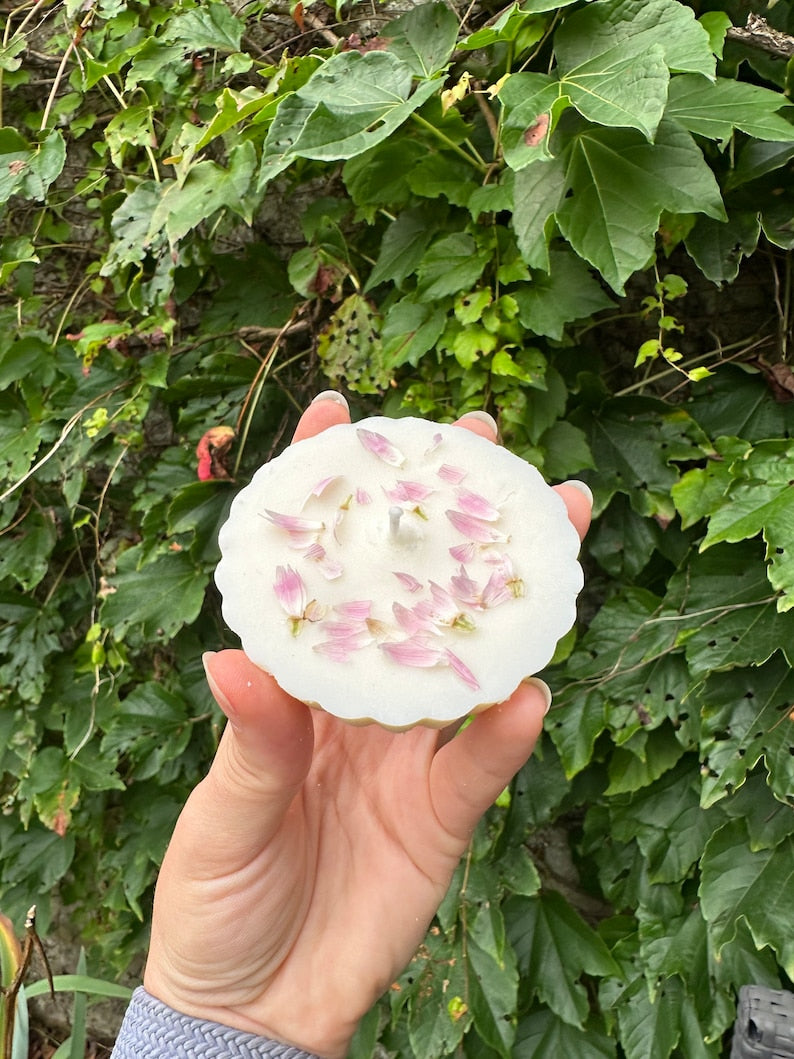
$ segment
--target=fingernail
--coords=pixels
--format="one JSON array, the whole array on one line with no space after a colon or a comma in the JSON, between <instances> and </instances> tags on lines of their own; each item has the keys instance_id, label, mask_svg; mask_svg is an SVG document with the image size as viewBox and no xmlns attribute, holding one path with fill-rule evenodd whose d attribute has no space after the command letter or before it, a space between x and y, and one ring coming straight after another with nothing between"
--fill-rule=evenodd
<instances>
[{"instance_id":1,"label":"fingernail","mask_svg":"<svg viewBox=\"0 0 794 1059\"><path fill-rule=\"evenodd\" d=\"M496 420L490 414L483 410L476 410L466 413L460 417L461 420L472 419L477 420L486 424L492 429L495 436L498 436L498 426Z\"/></svg>"},{"instance_id":2,"label":"fingernail","mask_svg":"<svg viewBox=\"0 0 794 1059\"><path fill-rule=\"evenodd\" d=\"M202 662L204 669L208 686L218 705L229 720L234 724L236 720L236 713L225 694L221 691L211 672L211 661L215 656L217 652L211 651L207 651L202 656Z\"/></svg>"},{"instance_id":3,"label":"fingernail","mask_svg":"<svg viewBox=\"0 0 794 1059\"><path fill-rule=\"evenodd\" d=\"M313 404L323 401L331 401L341 406L346 409L349 409L349 405L344 395L334 390L326 390L316 395L310 403Z\"/></svg>"},{"instance_id":4,"label":"fingernail","mask_svg":"<svg viewBox=\"0 0 794 1059\"><path fill-rule=\"evenodd\" d=\"M544 717L548 712L552 702L552 692L547 683L540 678L534 677L524 679L523 683L530 686L537 688L543 696L545 701Z\"/></svg>"},{"instance_id":5,"label":"fingernail","mask_svg":"<svg viewBox=\"0 0 794 1059\"><path fill-rule=\"evenodd\" d=\"M587 484L580 480L571 479L560 484L574 488L587 498L592 508L594 501L593 493Z\"/></svg>"}]
</instances>

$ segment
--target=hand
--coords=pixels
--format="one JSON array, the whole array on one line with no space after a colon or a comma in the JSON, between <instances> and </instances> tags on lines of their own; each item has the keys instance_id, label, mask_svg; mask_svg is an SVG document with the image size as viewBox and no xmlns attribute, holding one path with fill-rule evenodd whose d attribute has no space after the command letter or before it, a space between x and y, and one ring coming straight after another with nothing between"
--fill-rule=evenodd
<instances>
[{"instance_id":1,"label":"hand","mask_svg":"<svg viewBox=\"0 0 794 1059\"><path fill-rule=\"evenodd\" d=\"M522 684L509 700L480 714L459 734L420 727L398 734L373 725L355 727L292 699L239 651L224 651L204 659L211 691L229 720L210 772L191 795L179 819L160 873L155 900L150 952L144 982L148 991L176 1010L289 1043L331 1059L343 1059L358 1022L410 960L427 930L479 819L532 752L548 705L541 682ZM306 411L295 433L296 442L350 418L345 408L333 400L319 400ZM559 486L574 524L583 536L589 522L590 502L576 487ZM468 416L459 425L495 441L490 424Z\"/></svg>"}]
</instances>

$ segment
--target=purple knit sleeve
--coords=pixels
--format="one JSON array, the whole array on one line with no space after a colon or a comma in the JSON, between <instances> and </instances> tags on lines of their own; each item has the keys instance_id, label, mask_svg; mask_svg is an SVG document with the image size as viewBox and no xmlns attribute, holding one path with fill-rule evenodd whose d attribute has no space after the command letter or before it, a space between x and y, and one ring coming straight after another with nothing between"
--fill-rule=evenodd
<instances>
[{"instance_id":1,"label":"purple knit sleeve","mask_svg":"<svg viewBox=\"0 0 794 1059\"><path fill-rule=\"evenodd\" d=\"M110 1059L320 1059L301 1049L216 1023L181 1014L150 995L142 988L137 988L134 993L126 1013Z\"/></svg>"}]
</instances>

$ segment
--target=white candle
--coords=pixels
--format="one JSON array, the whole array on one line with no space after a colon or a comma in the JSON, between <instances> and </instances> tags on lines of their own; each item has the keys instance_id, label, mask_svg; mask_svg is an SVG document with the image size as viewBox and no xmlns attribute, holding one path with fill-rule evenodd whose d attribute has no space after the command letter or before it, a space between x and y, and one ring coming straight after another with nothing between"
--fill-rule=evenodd
<instances>
[{"instance_id":1,"label":"white candle","mask_svg":"<svg viewBox=\"0 0 794 1059\"><path fill-rule=\"evenodd\" d=\"M291 695L351 722L375 721L395 730L421 723L440 726L507 698L522 680L548 664L558 640L574 623L576 598L584 580L578 560L579 540L562 501L533 466L468 430L411 418L392 420L376 417L357 424L335 426L295 445L261 468L235 499L220 536L222 558L216 573L226 622L240 637L244 651Z\"/></svg>"}]
</instances>

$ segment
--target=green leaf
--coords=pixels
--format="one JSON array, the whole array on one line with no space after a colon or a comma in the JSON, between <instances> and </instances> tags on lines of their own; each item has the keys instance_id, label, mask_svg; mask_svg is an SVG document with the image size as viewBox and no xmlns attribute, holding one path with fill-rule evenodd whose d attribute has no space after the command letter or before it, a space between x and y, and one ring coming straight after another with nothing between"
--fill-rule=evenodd
<instances>
[{"instance_id":1,"label":"green leaf","mask_svg":"<svg viewBox=\"0 0 794 1059\"><path fill-rule=\"evenodd\" d=\"M768 142L749 139L738 152L735 166L729 175L725 185L729 189L734 188L757 179L782 167L794 157L794 144L785 142Z\"/></svg>"},{"instance_id":2,"label":"green leaf","mask_svg":"<svg viewBox=\"0 0 794 1059\"><path fill-rule=\"evenodd\" d=\"M630 794L613 798L609 807L610 831L621 843L636 840L647 862L650 881L654 883L674 883L685 879L700 857L705 843L714 829L714 814L707 813L699 804L700 786L698 777L691 767L691 759L684 759L649 785ZM681 968L675 966L663 968L665 974L677 973Z\"/></svg>"},{"instance_id":3,"label":"green leaf","mask_svg":"<svg viewBox=\"0 0 794 1059\"><path fill-rule=\"evenodd\" d=\"M534 18L531 12L531 4L524 3L521 7L517 2L506 8L494 23L472 33L459 43L458 47L464 51L475 51L505 41L514 42L521 34L522 42L526 48L541 39L545 28L545 20Z\"/></svg>"},{"instance_id":4,"label":"green leaf","mask_svg":"<svg viewBox=\"0 0 794 1059\"><path fill-rule=\"evenodd\" d=\"M55 992L77 992L99 997L99 996L127 1000L131 999L132 989L107 980L83 974L61 974L53 976L53 985ZM26 993L29 998L47 995L50 989L48 979L42 979L26 985Z\"/></svg>"},{"instance_id":5,"label":"green leaf","mask_svg":"<svg viewBox=\"0 0 794 1059\"><path fill-rule=\"evenodd\" d=\"M775 141L790 141L794 139L794 126L783 116L777 113L788 101L783 94L757 85L721 78L713 82L696 75L683 75L672 79L670 85L666 117L676 121L690 132L713 139L723 140L729 138L735 128L757 139Z\"/></svg>"},{"instance_id":6,"label":"green leaf","mask_svg":"<svg viewBox=\"0 0 794 1059\"><path fill-rule=\"evenodd\" d=\"M544 474L550 479L564 481L586 469L595 468L593 457L584 432L567 421L558 420L540 436L539 443L544 452L543 467Z\"/></svg>"},{"instance_id":7,"label":"green leaf","mask_svg":"<svg viewBox=\"0 0 794 1059\"><path fill-rule=\"evenodd\" d=\"M103 601L100 616L103 626L112 629L116 638L122 638L130 628L139 627L142 638L153 640L170 639L185 624L194 621L200 611L209 575L199 569L185 552L173 552L160 556L140 567L141 545L129 549L119 557L116 574L110 580L110 593Z\"/></svg>"},{"instance_id":8,"label":"green leaf","mask_svg":"<svg viewBox=\"0 0 794 1059\"><path fill-rule=\"evenodd\" d=\"M718 219L724 217L724 210L716 182L699 149L689 134L674 123L662 121L654 144L649 143L635 130L585 129L575 136L567 155L566 184L570 192L556 212L559 228L576 252L596 267L617 293L622 293L624 283L633 272L645 266L654 251L654 240L662 212L699 212Z\"/></svg>"},{"instance_id":9,"label":"green leaf","mask_svg":"<svg viewBox=\"0 0 794 1059\"><path fill-rule=\"evenodd\" d=\"M556 229L555 215L563 201L566 191L566 166L563 159L559 158L526 167L515 174L512 225L521 255L528 266L548 272L550 267L549 243Z\"/></svg>"},{"instance_id":10,"label":"green leaf","mask_svg":"<svg viewBox=\"0 0 794 1059\"><path fill-rule=\"evenodd\" d=\"M178 12L175 16L168 21L162 38L169 42L178 41L191 51L196 52L210 51L235 52L240 50L243 24L221 0L210 0L199 7Z\"/></svg>"},{"instance_id":11,"label":"green leaf","mask_svg":"<svg viewBox=\"0 0 794 1059\"><path fill-rule=\"evenodd\" d=\"M794 789L794 721L790 715L794 698L794 675L788 662L778 654L763 666L715 674L708 679L701 693L702 731L701 741L702 777L701 804L708 807L743 785L748 773L763 757L770 789L780 801L788 802Z\"/></svg>"},{"instance_id":12,"label":"green leaf","mask_svg":"<svg viewBox=\"0 0 794 1059\"><path fill-rule=\"evenodd\" d=\"M778 609L782 611L794 608L794 492L789 485L794 477L794 443L786 439L761 442L743 459L734 463L731 469L735 480L722 505L709 519L708 531L700 548L705 549L723 541L737 542L761 533L767 546L768 576L773 588L783 594L778 601Z\"/></svg>"},{"instance_id":13,"label":"green leaf","mask_svg":"<svg viewBox=\"0 0 794 1059\"><path fill-rule=\"evenodd\" d=\"M588 1024L580 1029L565 1022L548 1009L543 1009L531 1013L520 1020L512 1053L513 1059L547 1059L551 1056L569 1056L578 1059L613 1059L616 1055L616 1044L599 1030Z\"/></svg>"},{"instance_id":14,"label":"green leaf","mask_svg":"<svg viewBox=\"0 0 794 1059\"><path fill-rule=\"evenodd\" d=\"M552 251L549 255L549 273L535 272L530 283L521 285L512 292L518 304L520 321L530 332L558 340L562 338L566 323L586 318L613 305L612 299L605 293L583 261L574 254L564 251Z\"/></svg>"},{"instance_id":15,"label":"green leaf","mask_svg":"<svg viewBox=\"0 0 794 1059\"><path fill-rule=\"evenodd\" d=\"M410 298L406 298L392 305L384 320L382 334L385 361L393 370L407 362L415 366L423 355L433 348L446 326L446 313L436 305L419 303Z\"/></svg>"},{"instance_id":16,"label":"green leaf","mask_svg":"<svg viewBox=\"0 0 794 1059\"><path fill-rule=\"evenodd\" d=\"M666 980L653 1000L649 996L643 979L638 980L631 991L624 995L618 1010L621 1043L625 1051L626 1059L668 1059L680 1038L682 1011L686 999L680 978L675 977ZM701 1050L700 1054L687 1052L694 1059L703 1059L708 1053Z\"/></svg>"},{"instance_id":17,"label":"green leaf","mask_svg":"<svg viewBox=\"0 0 794 1059\"><path fill-rule=\"evenodd\" d=\"M369 394L381 392L389 386L393 374L385 361L379 332L381 319L362 295L355 293L346 298L333 315L319 337L317 350L325 371L332 383L343 377L348 387L355 392Z\"/></svg>"},{"instance_id":18,"label":"green leaf","mask_svg":"<svg viewBox=\"0 0 794 1059\"><path fill-rule=\"evenodd\" d=\"M674 0L646 0L641 5L623 0L604 0L579 11L565 20L555 35L555 49L562 65L568 69L587 62L619 45L641 60L653 46L663 47L666 64L672 71L687 71L713 77L715 62L706 31L695 20L693 12Z\"/></svg>"},{"instance_id":19,"label":"green leaf","mask_svg":"<svg viewBox=\"0 0 794 1059\"><path fill-rule=\"evenodd\" d=\"M380 284L391 281L399 288L407 277L415 273L433 236L432 213L428 207L423 206L410 210L405 210L389 225L381 241L379 254L365 287L365 292L371 290Z\"/></svg>"},{"instance_id":20,"label":"green leaf","mask_svg":"<svg viewBox=\"0 0 794 1059\"><path fill-rule=\"evenodd\" d=\"M458 20L452 10L444 3L422 3L389 23L383 34L388 38L388 51L401 60L411 71L414 76L428 79L446 68L456 44L459 29Z\"/></svg>"},{"instance_id":21,"label":"green leaf","mask_svg":"<svg viewBox=\"0 0 794 1059\"><path fill-rule=\"evenodd\" d=\"M737 820L726 824L715 833L706 847L701 865L702 875L699 893L702 911L718 954L723 947L735 937L739 920L745 920L759 949L769 945L790 978L794 972L794 941L791 930L789 895L794 884L794 839L789 837L773 850L752 852L747 845L745 824Z\"/></svg>"},{"instance_id":22,"label":"green leaf","mask_svg":"<svg viewBox=\"0 0 794 1059\"><path fill-rule=\"evenodd\" d=\"M726 222L709 217L699 217L684 241L687 251L706 277L716 284L731 283L737 276L743 259L752 255L756 249L761 231L761 223L757 212L733 213Z\"/></svg>"},{"instance_id":23,"label":"green leaf","mask_svg":"<svg viewBox=\"0 0 794 1059\"><path fill-rule=\"evenodd\" d=\"M464 999L467 995L466 962L459 941L450 942L440 931L431 932L398 982L399 988L395 993L405 993L407 997L400 997L401 1002L409 1003L408 1030L412 1052L418 1056L437 1056L446 1054L455 1049L472 1020Z\"/></svg>"},{"instance_id":24,"label":"green leaf","mask_svg":"<svg viewBox=\"0 0 794 1059\"><path fill-rule=\"evenodd\" d=\"M482 1040L504 1059L511 1059L513 1042L515 1034L515 1013L518 989L518 973L512 949L505 946L501 957L482 947L471 933L467 941L466 952L468 968L469 1001L475 1027ZM482 911L477 919L482 918Z\"/></svg>"},{"instance_id":25,"label":"green leaf","mask_svg":"<svg viewBox=\"0 0 794 1059\"><path fill-rule=\"evenodd\" d=\"M51 130L39 144L30 144L13 128L0 128L0 204L4 203L13 195L19 195L39 201L44 200L49 187L62 171L66 158L66 147L62 134L57 130Z\"/></svg>"},{"instance_id":26,"label":"green leaf","mask_svg":"<svg viewBox=\"0 0 794 1059\"><path fill-rule=\"evenodd\" d=\"M265 140L258 191L299 157L323 160L348 159L369 149L386 139L420 106L437 91L437 82L425 81L411 95L412 75L410 68L389 52L369 52L365 55L354 50L334 55L294 94L282 102Z\"/></svg>"},{"instance_id":27,"label":"green leaf","mask_svg":"<svg viewBox=\"0 0 794 1059\"><path fill-rule=\"evenodd\" d=\"M697 443L700 432L684 410L672 410L656 404L625 398L606 403L592 423L589 440L599 475L595 509L598 514L617 491L629 496L633 509L643 516L660 514L669 519L676 513L669 493L679 477L673 461L699 458L701 454ZM637 430L646 430L646 436L654 438L654 444L636 445Z\"/></svg>"},{"instance_id":28,"label":"green leaf","mask_svg":"<svg viewBox=\"0 0 794 1059\"><path fill-rule=\"evenodd\" d=\"M664 725L652 732L640 731L622 745L615 748L609 764L608 773L610 781L605 793L607 797L630 792L635 792L648 785L673 768L683 755L684 749L670 725Z\"/></svg>"},{"instance_id":29,"label":"green leaf","mask_svg":"<svg viewBox=\"0 0 794 1059\"><path fill-rule=\"evenodd\" d=\"M558 79L550 75L524 72L512 74L501 88L499 98L504 110L502 125L502 142L505 161L513 170L520 171L532 162L549 158L548 132L536 139L536 130L540 130L539 120L543 116L548 119L548 131L552 126L552 110L556 115L558 101L563 93Z\"/></svg>"},{"instance_id":30,"label":"green leaf","mask_svg":"<svg viewBox=\"0 0 794 1059\"><path fill-rule=\"evenodd\" d=\"M530 899L510 898L504 906L508 937L515 951L520 973L529 984L533 994L568 1024L581 1028L588 1015L589 1006L585 989L579 980L583 973L595 975L619 975L619 969L601 938L587 925L559 893L551 891Z\"/></svg>"},{"instance_id":31,"label":"green leaf","mask_svg":"<svg viewBox=\"0 0 794 1059\"><path fill-rule=\"evenodd\" d=\"M712 379L691 388L692 397L687 407L691 415L709 437L718 438L722 435L732 435L753 442L766 438L780 437L794 434L794 402L784 403L771 400L769 388L760 372L724 365ZM719 449L719 442L714 446Z\"/></svg>"},{"instance_id":32,"label":"green leaf","mask_svg":"<svg viewBox=\"0 0 794 1059\"><path fill-rule=\"evenodd\" d=\"M638 129L648 139L653 140L665 109L669 77L663 45L652 43L641 56L636 52L634 37L574 66L566 63L565 49L558 33L556 42L561 71L561 90L583 117L597 124Z\"/></svg>"},{"instance_id":33,"label":"green leaf","mask_svg":"<svg viewBox=\"0 0 794 1059\"><path fill-rule=\"evenodd\" d=\"M478 248L472 235L462 232L457 232L436 240L425 253L419 267L417 277L417 300L424 302L434 302L446 296L474 288L490 259L490 252L484 248Z\"/></svg>"}]
</instances>

